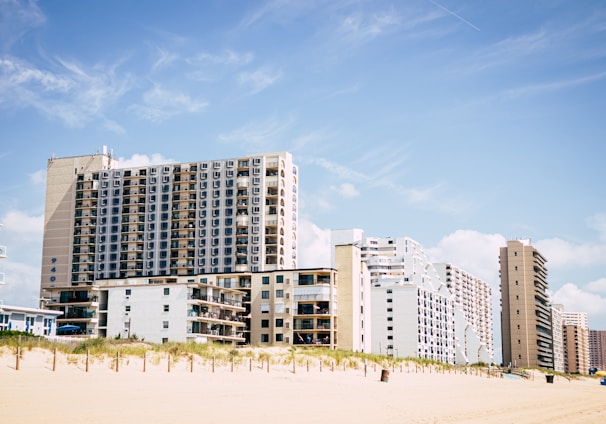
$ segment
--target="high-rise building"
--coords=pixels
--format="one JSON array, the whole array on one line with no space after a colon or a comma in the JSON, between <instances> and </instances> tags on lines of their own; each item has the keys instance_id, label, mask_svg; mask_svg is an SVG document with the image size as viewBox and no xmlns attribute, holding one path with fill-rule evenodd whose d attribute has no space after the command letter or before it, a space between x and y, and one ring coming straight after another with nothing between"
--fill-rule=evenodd
<instances>
[{"instance_id":1,"label":"high-rise building","mask_svg":"<svg viewBox=\"0 0 606 424\"><path fill-rule=\"evenodd\" d=\"M569 312L563 311L562 318L563 325L562 330L563 334L564 356L565 372L570 373L574 373L587 374L589 369L589 337L588 318L586 313L576 312Z\"/></svg>"},{"instance_id":2,"label":"high-rise building","mask_svg":"<svg viewBox=\"0 0 606 424\"><path fill-rule=\"evenodd\" d=\"M548 295L546 291L548 287L546 264L547 260L531 245L529 240L513 240L507 242L507 246L500 248L501 305L502 303L501 316L503 363L507 366L527 367L554 368L551 312L551 308Z\"/></svg>"},{"instance_id":3,"label":"high-rise building","mask_svg":"<svg viewBox=\"0 0 606 424\"><path fill-rule=\"evenodd\" d=\"M551 309L552 323L552 331L553 353L554 371L565 373L564 351L563 330L563 318L562 316L564 309L563 305L559 304L554 304Z\"/></svg>"},{"instance_id":4,"label":"high-rise building","mask_svg":"<svg viewBox=\"0 0 606 424\"><path fill-rule=\"evenodd\" d=\"M361 229L334 230L331 236L333 248L339 244L352 243L361 248L361 260L370 272L372 303L372 352L385 353L397 356L415 356L433 359L449 363L491 363L493 358L491 289L488 284L450 264L433 264L429 262L420 244L407 237L389 238L365 237Z\"/></svg>"},{"instance_id":5,"label":"high-rise building","mask_svg":"<svg viewBox=\"0 0 606 424\"><path fill-rule=\"evenodd\" d=\"M459 362L467 362L470 358L477 362L481 361L489 364L494 357L493 338L492 291L490 284L455 265L450 263L434 263L433 265L441 279L446 285L452 295L456 315L463 315L457 318L457 341L460 347L458 351L463 354L465 358L460 358Z\"/></svg>"},{"instance_id":6,"label":"high-rise building","mask_svg":"<svg viewBox=\"0 0 606 424\"><path fill-rule=\"evenodd\" d=\"M99 316L94 313L99 307L99 293L98 280L115 279L194 276L209 273L258 272L297 268L297 245L298 175L290 154L285 152L254 155L231 159L195 161L185 163L123 168L105 148L101 154L63 158L51 158L48 163L41 283L41 297L46 306L65 312L58 322L77 325L83 334L94 335L99 328Z\"/></svg>"},{"instance_id":7,"label":"high-rise building","mask_svg":"<svg viewBox=\"0 0 606 424\"><path fill-rule=\"evenodd\" d=\"M602 370L606 369L606 330L589 330L589 347L590 363L590 367L594 367Z\"/></svg>"}]
</instances>

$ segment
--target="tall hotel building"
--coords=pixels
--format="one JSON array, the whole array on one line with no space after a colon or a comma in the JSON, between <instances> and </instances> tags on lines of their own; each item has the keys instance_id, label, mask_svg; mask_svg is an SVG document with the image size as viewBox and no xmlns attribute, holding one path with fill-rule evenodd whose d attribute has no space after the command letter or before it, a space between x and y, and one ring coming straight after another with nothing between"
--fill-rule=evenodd
<instances>
[{"instance_id":1,"label":"tall hotel building","mask_svg":"<svg viewBox=\"0 0 606 424\"><path fill-rule=\"evenodd\" d=\"M562 319L563 325L562 330L563 334L564 356L565 372L572 373L587 374L589 369L590 356L589 351L589 337L588 318L586 313L578 312L562 312ZM554 332L557 330L554 327Z\"/></svg>"},{"instance_id":2,"label":"tall hotel building","mask_svg":"<svg viewBox=\"0 0 606 424\"><path fill-rule=\"evenodd\" d=\"M595 367L601 370L606 370L606 330L589 330L589 345L590 367Z\"/></svg>"},{"instance_id":3,"label":"tall hotel building","mask_svg":"<svg viewBox=\"0 0 606 424\"><path fill-rule=\"evenodd\" d=\"M247 157L128 168L120 168L118 163L105 148L102 153L83 156L49 159L48 163L41 282L41 295L47 307L64 311L60 321L78 325L83 334L104 335L104 322L100 321L100 314L107 305L99 295L99 282L136 278L163 284L202 274L258 272L297 268L297 168L287 152L254 155ZM234 286L217 287L216 297L223 299ZM245 299L247 292L229 293L229 299ZM207 286L199 286L197 293L207 292Z\"/></svg>"},{"instance_id":4,"label":"tall hotel building","mask_svg":"<svg viewBox=\"0 0 606 424\"><path fill-rule=\"evenodd\" d=\"M451 263L435 263L433 264L440 278L444 282L451 293L455 308L455 314L457 318L457 336L460 347L459 352L464 353L465 358L461 358L459 362L475 357L476 351L480 357L476 360L488 363L494 359L493 337L492 292L490 284Z\"/></svg>"},{"instance_id":5,"label":"tall hotel building","mask_svg":"<svg viewBox=\"0 0 606 424\"><path fill-rule=\"evenodd\" d=\"M502 304L501 317L503 362L505 366L530 367L537 367L549 369L554 369L554 358L552 332L551 305L546 291L548 287L547 276L546 259L531 245L529 240L513 240L507 242L507 246L500 249L501 302Z\"/></svg>"}]
</instances>

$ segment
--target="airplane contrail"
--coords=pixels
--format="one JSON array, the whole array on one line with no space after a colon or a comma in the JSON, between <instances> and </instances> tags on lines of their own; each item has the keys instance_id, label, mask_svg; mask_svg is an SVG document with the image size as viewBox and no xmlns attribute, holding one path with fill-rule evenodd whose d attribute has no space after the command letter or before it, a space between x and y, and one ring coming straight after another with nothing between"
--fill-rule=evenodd
<instances>
[{"instance_id":1,"label":"airplane contrail","mask_svg":"<svg viewBox=\"0 0 606 424\"><path fill-rule=\"evenodd\" d=\"M481 31L479 28L456 13L441 5L432 0L429 0L430 4L431 3L455 17L477 31Z\"/></svg>"}]
</instances>

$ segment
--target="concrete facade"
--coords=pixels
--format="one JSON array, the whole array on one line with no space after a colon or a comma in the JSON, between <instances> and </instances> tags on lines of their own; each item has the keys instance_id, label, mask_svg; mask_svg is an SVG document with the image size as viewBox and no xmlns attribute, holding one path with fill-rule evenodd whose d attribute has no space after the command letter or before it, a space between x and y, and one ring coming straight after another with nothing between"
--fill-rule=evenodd
<instances>
[{"instance_id":1,"label":"concrete facade","mask_svg":"<svg viewBox=\"0 0 606 424\"><path fill-rule=\"evenodd\" d=\"M455 327L459 354L458 363L475 363L479 362L492 363L494 358L493 335L492 292L490 285L486 282L455 265L450 263L433 263L439 276L446 285L452 295L457 323Z\"/></svg>"},{"instance_id":2,"label":"concrete facade","mask_svg":"<svg viewBox=\"0 0 606 424\"><path fill-rule=\"evenodd\" d=\"M546 290L548 289L546 259L531 245L529 240L514 240L507 242L507 246L500 249L501 296L502 300L501 319L503 359L504 366L526 367L554 369L552 331L551 308Z\"/></svg>"},{"instance_id":3,"label":"concrete facade","mask_svg":"<svg viewBox=\"0 0 606 424\"><path fill-rule=\"evenodd\" d=\"M421 246L418 242L406 237L390 238L365 237L361 229L334 230L331 235L332 246L349 243L360 247L362 261L369 270L372 288L372 353L388 353L394 355L412 354L453 363L463 364L480 362L491 363L493 359L491 290L488 284L474 277L451 264L436 265L429 263ZM441 315L444 310L449 311L448 315ZM450 282L452 290L447 286L446 282Z\"/></svg>"},{"instance_id":4,"label":"concrete facade","mask_svg":"<svg viewBox=\"0 0 606 424\"><path fill-rule=\"evenodd\" d=\"M601 370L606 370L606 330L589 330L589 347L590 363L590 367L595 367Z\"/></svg>"},{"instance_id":5,"label":"concrete facade","mask_svg":"<svg viewBox=\"0 0 606 424\"><path fill-rule=\"evenodd\" d=\"M297 268L298 169L287 152L253 155L242 158L202 161L131 168L120 168L118 163L106 149L100 154L67 158L52 158L48 161L47 188L41 281L41 297L47 307L64 312L59 322L79 326L82 334L96 337L98 328L98 280L172 276L176 277L206 274L268 271Z\"/></svg>"},{"instance_id":6,"label":"concrete facade","mask_svg":"<svg viewBox=\"0 0 606 424\"><path fill-rule=\"evenodd\" d=\"M339 307L337 321L339 332L339 348L360 352L371 352L372 329L371 280L370 274L366 265L361 259L361 250L359 246L349 245L335 245L335 261L339 279L337 294L337 303Z\"/></svg>"},{"instance_id":7,"label":"concrete facade","mask_svg":"<svg viewBox=\"0 0 606 424\"><path fill-rule=\"evenodd\" d=\"M565 372L570 373L588 374L590 365L589 348L589 335L588 318L587 313L562 311L564 358L564 364Z\"/></svg>"},{"instance_id":8,"label":"concrete facade","mask_svg":"<svg viewBox=\"0 0 606 424\"><path fill-rule=\"evenodd\" d=\"M563 310L563 305L555 304L557 305L552 305L551 313L552 317L552 334L554 366L554 371L565 373L564 351L563 330L563 320L562 316Z\"/></svg>"}]
</instances>

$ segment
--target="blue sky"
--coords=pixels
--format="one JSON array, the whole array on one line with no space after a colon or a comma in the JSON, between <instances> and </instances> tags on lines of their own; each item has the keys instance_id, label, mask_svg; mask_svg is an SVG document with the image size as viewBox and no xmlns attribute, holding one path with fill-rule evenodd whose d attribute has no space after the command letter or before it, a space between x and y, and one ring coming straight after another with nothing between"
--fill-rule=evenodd
<instances>
[{"instance_id":1,"label":"blue sky","mask_svg":"<svg viewBox=\"0 0 606 424\"><path fill-rule=\"evenodd\" d=\"M452 262L492 283L498 307L498 250L508 239L527 238L548 258L550 293L567 311L587 311L591 328L606 329L606 171L603 162L606 155L606 4L601 1L515 1L411 0L403 2L369 1L145 1L61 1L47 2L0 0L0 224L0 243L9 246L9 257L0 264L8 282L0 291L4 303L35 307L39 283L46 161L53 154L60 157L94 153L107 145L125 166L236 157L258 152L291 151L300 168L301 267L328 266L328 230L357 227L371 236L408 236L421 243L432 260Z\"/></svg>"}]
</instances>

